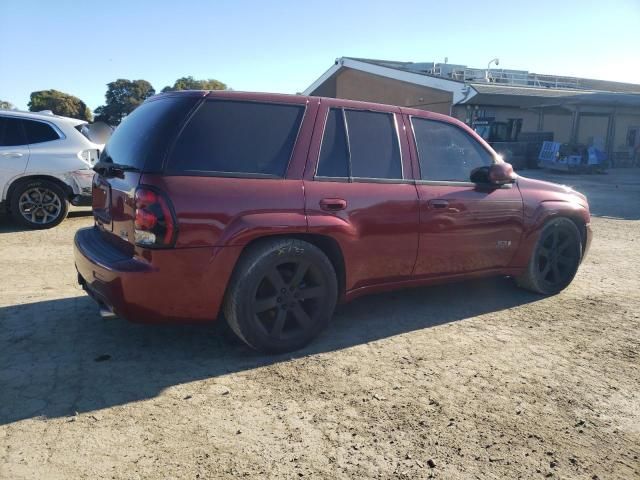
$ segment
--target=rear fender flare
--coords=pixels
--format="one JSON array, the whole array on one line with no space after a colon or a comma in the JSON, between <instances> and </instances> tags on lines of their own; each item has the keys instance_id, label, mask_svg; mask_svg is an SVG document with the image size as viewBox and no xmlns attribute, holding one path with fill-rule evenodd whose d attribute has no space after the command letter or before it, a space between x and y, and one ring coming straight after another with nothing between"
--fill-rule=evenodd
<instances>
[{"instance_id":1,"label":"rear fender flare","mask_svg":"<svg viewBox=\"0 0 640 480\"><path fill-rule=\"evenodd\" d=\"M245 245L259 238L268 236L288 234L293 234L308 233L306 217L303 212L261 212L242 215L237 217L229 223L222 233L218 241L218 246L226 246Z\"/></svg>"}]
</instances>

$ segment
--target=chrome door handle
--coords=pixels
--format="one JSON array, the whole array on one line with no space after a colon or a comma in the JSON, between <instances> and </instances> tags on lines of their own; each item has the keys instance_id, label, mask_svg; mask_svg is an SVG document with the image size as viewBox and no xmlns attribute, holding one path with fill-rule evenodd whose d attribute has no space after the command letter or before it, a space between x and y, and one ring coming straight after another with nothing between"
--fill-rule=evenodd
<instances>
[{"instance_id":1,"label":"chrome door handle","mask_svg":"<svg viewBox=\"0 0 640 480\"><path fill-rule=\"evenodd\" d=\"M0 153L0 156L15 158L18 158L23 156L23 154L19 152L2 152L4 153Z\"/></svg>"},{"instance_id":2,"label":"chrome door handle","mask_svg":"<svg viewBox=\"0 0 640 480\"><path fill-rule=\"evenodd\" d=\"M338 198L327 198L320 200L320 206L322 210L335 212L336 211L344 210L347 206L346 200Z\"/></svg>"},{"instance_id":3,"label":"chrome door handle","mask_svg":"<svg viewBox=\"0 0 640 480\"><path fill-rule=\"evenodd\" d=\"M450 203L446 200L440 199L433 199L435 200L431 200L427 203L430 208L443 209L448 207Z\"/></svg>"}]
</instances>

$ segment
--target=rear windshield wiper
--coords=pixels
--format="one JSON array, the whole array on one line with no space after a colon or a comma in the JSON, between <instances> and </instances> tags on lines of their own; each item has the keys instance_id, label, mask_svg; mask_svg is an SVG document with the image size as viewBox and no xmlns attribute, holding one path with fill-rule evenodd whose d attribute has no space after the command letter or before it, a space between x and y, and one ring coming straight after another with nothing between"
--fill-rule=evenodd
<instances>
[{"instance_id":1,"label":"rear windshield wiper","mask_svg":"<svg viewBox=\"0 0 640 480\"><path fill-rule=\"evenodd\" d=\"M103 176L108 177L122 176L126 171L139 172L140 170L139 168L129 165L120 164L116 163L103 161L99 161L92 169Z\"/></svg>"}]
</instances>

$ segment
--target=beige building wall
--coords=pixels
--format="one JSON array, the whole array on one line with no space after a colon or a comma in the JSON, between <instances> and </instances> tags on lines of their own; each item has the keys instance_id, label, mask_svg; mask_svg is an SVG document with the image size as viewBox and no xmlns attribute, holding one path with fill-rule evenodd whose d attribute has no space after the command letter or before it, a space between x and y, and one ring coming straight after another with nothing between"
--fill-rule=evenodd
<instances>
[{"instance_id":1,"label":"beige building wall","mask_svg":"<svg viewBox=\"0 0 640 480\"><path fill-rule=\"evenodd\" d=\"M500 107L495 107L495 116L497 121L505 122L511 119L516 119L521 118L523 121L522 132L534 132L538 131L538 123L539 117L538 113L523 109L518 108Z\"/></svg>"},{"instance_id":2,"label":"beige building wall","mask_svg":"<svg viewBox=\"0 0 640 480\"><path fill-rule=\"evenodd\" d=\"M336 82L336 93L335 97L347 99L365 101L416 108L449 115L453 99L452 93L399 81L351 69L346 69L337 75Z\"/></svg>"},{"instance_id":3,"label":"beige building wall","mask_svg":"<svg viewBox=\"0 0 640 480\"><path fill-rule=\"evenodd\" d=\"M615 133L613 147L613 151L627 151L626 142L629 127L640 127L640 113L636 115L630 114L620 114L616 116Z\"/></svg>"},{"instance_id":4,"label":"beige building wall","mask_svg":"<svg viewBox=\"0 0 640 480\"><path fill-rule=\"evenodd\" d=\"M577 137L577 143L585 145L594 145L594 142L599 142L600 147L605 147L609 121L609 117L601 115L587 115L581 114L579 118Z\"/></svg>"},{"instance_id":5,"label":"beige building wall","mask_svg":"<svg viewBox=\"0 0 640 480\"><path fill-rule=\"evenodd\" d=\"M572 121L572 114L557 114L545 113L543 119L543 131L548 132L554 132L554 142L568 143L571 139Z\"/></svg>"},{"instance_id":6,"label":"beige building wall","mask_svg":"<svg viewBox=\"0 0 640 480\"><path fill-rule=\"evenodd\" d=\"M537 112L515 107L510 107L483 105L478 105L478 112L483 113L483 111L485 116L494 117L496 121L502 122L506 122L510 119L523 119L522 132L534 132L538 131L538 125L539 115ZM469 105L469 109L464 105L454 106L453 116L459 120L465 122L473 117L474 105Z\"/></svg>"}]
</instances>

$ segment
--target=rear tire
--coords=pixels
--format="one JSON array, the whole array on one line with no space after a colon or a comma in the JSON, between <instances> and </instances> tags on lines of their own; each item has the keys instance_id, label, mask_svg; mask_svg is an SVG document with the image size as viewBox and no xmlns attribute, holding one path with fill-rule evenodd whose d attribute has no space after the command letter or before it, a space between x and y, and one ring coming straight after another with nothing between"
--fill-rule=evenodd
<instances>
[{"instance_id":1,"label":"rear tire","mask_svg":"<svg viewBox=\"0 0 640 480\"><path fill-rule=\"evenodd\" d=\"M21 182L14 188L10 200L10 208L13 219L23 226L32 229L46 229L54 227L61 223L67 216L69 204L64 191L59 185L51 181L42 179Z\"/></svg>"},{"instance_id":2,"label":"rear tire","mask_svg":"<svg viewBox=\"0 0 640 480\"><path fill-rule=\"evenodd\" d=\"M519 286L528 290L545 295L557 294L568 286L574 278L580 264L582 255L582 240L580 232L574 222L567 218L556 218L548 222L543 228L526 270L516 281Z\"/></svg>"},{"instance_id":3,"label":"rear tire","mask_svg":"<svg viewBox=\"0 0 640 480\"><path fill-rule=\"evenodd\" d=\"M224 314L230 327L238 337L254 349L267 353L280 353L293 351L304 347L326 327L333 313L337 299L337 280L333 266L324 253L317 247L301 240L284 238L259 241L245 252L237 264L225 295Z\"/></svg>"}]
</instances>

